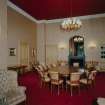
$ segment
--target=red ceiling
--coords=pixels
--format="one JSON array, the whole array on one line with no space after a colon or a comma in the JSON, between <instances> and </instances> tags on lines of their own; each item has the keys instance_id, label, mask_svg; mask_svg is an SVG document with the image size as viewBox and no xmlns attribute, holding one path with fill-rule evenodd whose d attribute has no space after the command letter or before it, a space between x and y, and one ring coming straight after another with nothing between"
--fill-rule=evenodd
<instances>
[{"instance_id":1,"label":"red ceiling","mask_svg":"<svg viewBox=\"0 0 105 105\"><path fill-rule=\"evenodd\" d=\"M69 0L9 0L11 1L19 7L24 10L28 13L35 18L39 20L48 19L54 19L65 18L71 16L70 10L71 6L70 8L70 3L71 1ZM91 15L101 13L105 13L105 0L72 0L72 12L72 16L80 16Z\"/></svg>"}]
</instances>

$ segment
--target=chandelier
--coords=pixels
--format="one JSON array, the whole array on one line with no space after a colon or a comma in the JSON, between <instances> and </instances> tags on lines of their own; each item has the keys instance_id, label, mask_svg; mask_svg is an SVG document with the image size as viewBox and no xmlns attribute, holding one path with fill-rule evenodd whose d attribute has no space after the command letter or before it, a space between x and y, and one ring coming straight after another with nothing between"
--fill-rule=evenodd
<instances>
[{"instance_id":1,"label":"chandelier","mask_svg":"<svg viewBox=\"0 0 105 105\"><path fill-rule=\"evenodd\" d=\"M65 20L64 20L61 25L61 28L64 30L70 31L73 30L77 30L81 28L82 24L82 23L79 19L75 18L69 18Z\"/></svg>"},{"instance_id":2,"label":"chandelier","mask_svg":"<svg viewBox=\"0 0 105 105\"><path fill-rule=\"evenodd\" d=\"M72 18L72 0L71 1L70 5L71 9L70 8L71 12L70 10L71 14L71 18L68 18L64 20L61 24L61 29L68 31L75 30L77 30L81 28L82 24L82 23L79 19L75 18ZM69 4L69 3L68 2L68 4Z\"/></svg>"},{"instance_id":3,"label":"chandelier","mask_svg":"<svg viewBox=\"0 0 105 105\"><path fill-rule=\"evenodd\" d=\"M84 38L83 40L83 37L76 36L75 38L74 36L74 42L83 42Z\"/></svg>"}]
</instances>

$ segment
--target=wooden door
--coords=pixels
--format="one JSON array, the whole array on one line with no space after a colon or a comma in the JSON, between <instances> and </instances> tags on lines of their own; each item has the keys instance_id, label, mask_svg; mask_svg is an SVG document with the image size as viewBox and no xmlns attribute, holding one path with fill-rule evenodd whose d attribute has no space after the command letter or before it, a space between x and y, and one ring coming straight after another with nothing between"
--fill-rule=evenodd
<instances>
[{"instance_id":1,"label":"wooden door","mask_svg":"<svg viewBox=\"0 0 105 105\"><path fill-rule=\"evenodd\" d=\"M28 65L29 63L29 47L28 43L24 42L20 42L20 64Z\"/></svg>"}]
</instances>

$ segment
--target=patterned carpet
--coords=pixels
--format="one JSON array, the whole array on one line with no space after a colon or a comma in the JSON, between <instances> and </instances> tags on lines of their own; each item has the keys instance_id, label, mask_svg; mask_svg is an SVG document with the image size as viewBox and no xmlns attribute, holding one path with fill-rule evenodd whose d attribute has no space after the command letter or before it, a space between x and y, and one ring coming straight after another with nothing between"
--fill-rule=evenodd
<instances>
[{"instance_id":1,"label":"patterned carpet","mask_svg":"<svg viewBox=\"0 0 105 105\"><path fill-rule=\"evenodd\" d=\"M70 97L70 93L69 89L66 93L65 89L62 91L60 91L60 95L58 97L57 93L57 89L54 90L52 96L51 93L50 88L46 87L44 87L40 88L40 80L38 74L33 72L29 72L23 75L19 76L19 84L23 86L26 86L27 88L26 92L27 98L27 105L92 105L93 100L97 98L98 97L105 97L105 73L98 73L96 79L96 83L94 87L95 88L89 88L87 91L85 88L81 88L80 94L78 94L75 90L72 97L71 95Z\"/></svg>"}]
</instances>

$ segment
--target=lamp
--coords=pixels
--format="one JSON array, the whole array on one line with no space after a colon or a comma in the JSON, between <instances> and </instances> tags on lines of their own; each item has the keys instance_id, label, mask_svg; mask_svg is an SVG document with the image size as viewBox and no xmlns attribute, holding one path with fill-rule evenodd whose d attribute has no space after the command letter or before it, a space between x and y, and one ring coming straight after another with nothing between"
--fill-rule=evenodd
<instances>
[{"instance_id":1,"label":"lamp","mask_svg":"<svg viewBox=\"0 0 105 105\"><path fill-rule=\"evenodd\" d=\"M66 49L66 47L67 47L65 43L59 43L58 48L61 49Z\"/></svg>"},{"instance_id":2,"label":"lamp","mask_svg":"<svg viewBox=\"0 0 105 105\"><path fill-rule=\"evenodd\" d=\"M88 46L88 47L94 49L92 48L96 48L96 43L92 42L90 42Z\"/></svg>"},{"instance_id":3,"label":"lamp","mask_svg":"<svg viewBox=\"0 0 105 105\"><path fill-rule=\"evenodd\" d=\"M68 31L75 30L77 30L81 28L82 24L82 23L79 19L75 18L72 18L72 0L71 1L70 5L71 3L70 8L71 6L71 18L68 18L61 23L61 29Z\"/></svg>"}]
</instances>

